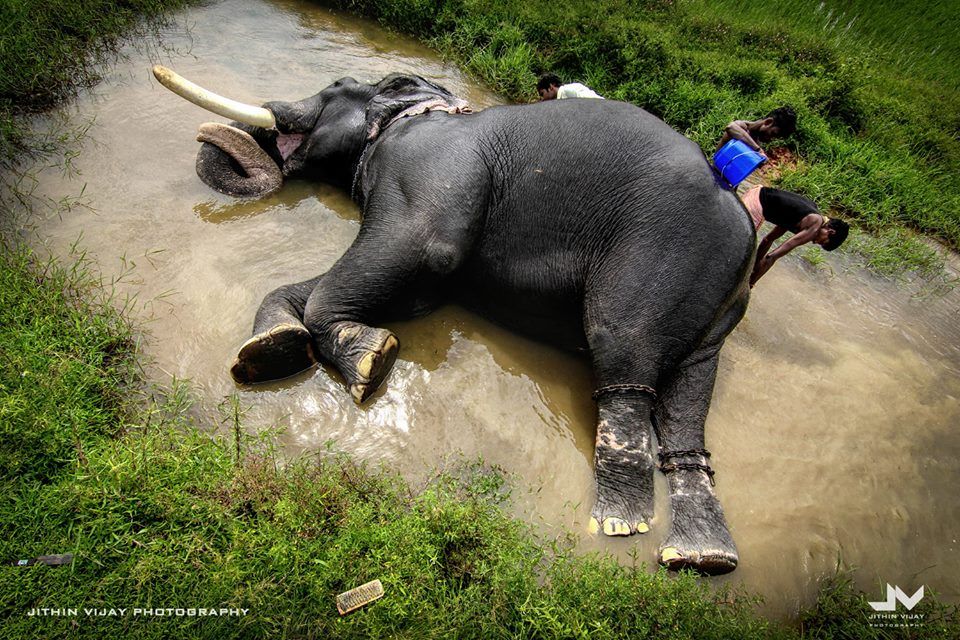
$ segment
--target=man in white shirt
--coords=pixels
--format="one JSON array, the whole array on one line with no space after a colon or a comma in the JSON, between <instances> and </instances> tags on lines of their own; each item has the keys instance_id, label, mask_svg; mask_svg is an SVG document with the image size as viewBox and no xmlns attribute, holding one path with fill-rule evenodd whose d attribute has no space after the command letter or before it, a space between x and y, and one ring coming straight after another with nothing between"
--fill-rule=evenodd
<instances>
[{"instance_id":1,"label":"man in white shirt","mask_svg":"<svg viewBox=\"0 0 960 640\"><path fill-rule=\"evenodd\" d=\"M579 98L586 98L603 99L602 97L584 85L579 83L575 83L563 84L558 76L554 74L544 74L538 79L537 90L541 101L556 99Z\"/></svg>"}]
</instances>

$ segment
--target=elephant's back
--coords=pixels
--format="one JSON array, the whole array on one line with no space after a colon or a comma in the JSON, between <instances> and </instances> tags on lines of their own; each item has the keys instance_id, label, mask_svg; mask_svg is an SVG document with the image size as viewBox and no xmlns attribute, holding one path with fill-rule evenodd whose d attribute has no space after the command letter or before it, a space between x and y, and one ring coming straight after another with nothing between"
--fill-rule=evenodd
<instances>
[{"instance_id":1,"label":"elephant's back","mask_svg":"<svg viewBox=\"0 0 960 640\"><path fill-rule=\"evenodd\" d=\"M509 135L512 143L519 147L518 154L535 154L538 149L549 157L553 152L560 153L568 159L603 167L608 171L620 169L629 174L636 174L644 169L672 172L695 172L704 167L705 157L697 145L652 114L632 104L616 101L583 98L548 101L534 104L494 107L479 114L484 118L486 134L494 138Z\"/></svg>"},{"instance_id":2,"label":"elephant's back","mask_svg":"<svg viewBox=\"0 0 960 640\"><path fill-rule=\"evenodd\" d=\"M469 267L477 288L514 293L510 306L526 308L529 312L561 317L563 308L579 305L586 283L597 269L630 263L642 271L644 264L676 263L678 269L698 269L715 273L714 286L732 292L750 260L755 240L754 229L736 196L720 184L699 147L649 113L630 104L592 99L579 99L491 109L481 114L480 149L495 176L482 236Z\"/></svg>"},{"instance_id":3,"label":"elephant's back","mask_svg":"<svg viewBox=\"0 0 960 640\"><path fill-rule=\"evenodd\" d=\"M496 157L490 163L503 173L494 177L499 198L494 198L488 216L493 235L502 232L545 247L560 238L573 246L582 240L584 248L602 246L641 233L651 238L667 235L688 234L696 237L705 233L731 239L734 244L745 245L753 242L754 232L747 213L734 194L722 185L699 146L644 110L624 102L591 99L572 99L487 109L488 120L480 129L482 154Z\"/></svg>"}]
</instances>

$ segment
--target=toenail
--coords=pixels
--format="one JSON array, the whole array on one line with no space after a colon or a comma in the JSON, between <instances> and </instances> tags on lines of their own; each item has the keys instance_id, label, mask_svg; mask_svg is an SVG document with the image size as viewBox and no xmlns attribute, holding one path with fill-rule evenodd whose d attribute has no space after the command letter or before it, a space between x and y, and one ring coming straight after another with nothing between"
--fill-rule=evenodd
<instances>
[{"instance_id":1,"label":"toenail","mask_svg":"<svg viewBox=\"0 0 960 640\"><path fill-rule=\"evenodd\" d=\"M605 520L604 519L603 528L604 533L609 536L618 536L629 535L630 532L629 527L626 522L618 518L609 518Z\"/></svg>"},{"instance_id":2,"label":"toenail","mask_svg":"<svg viewBox=\"0 0 960 640\"><path fill-rule=\"evenodd\" d=\"M356 404L360 405L363 401L363 398L367 388L367 385L363 384L353 384L350 389L351 394Z\"/></svg>"},{"instance_id":3,"label":"toenail","mask_svg":"<svg viewBox=\"0 0 960 640\"><path fill-rule=\"evenodd\" d=\"M373 352L369 352L363 356L358 364L358 372L361 377L366 378L370 378L376 359L377 354Z\"/></svg>"},{"instance_id":4,"label":"toenail","mask_svg":"<svg viewBox=\"0 0 960 640\"><path fill-rule=\"evenodd\" d=\"M682 559L683 557L679 552L677 548L673 547L667 547L661 551L661 563L667 563L674 560Z\"/></svg>"}]
</instances>

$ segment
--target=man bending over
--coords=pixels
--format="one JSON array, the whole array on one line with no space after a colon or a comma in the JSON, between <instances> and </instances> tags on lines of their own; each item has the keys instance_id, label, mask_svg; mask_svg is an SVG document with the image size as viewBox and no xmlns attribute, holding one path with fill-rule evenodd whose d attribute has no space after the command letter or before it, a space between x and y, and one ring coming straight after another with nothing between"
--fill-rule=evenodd
<instances>
[{"instance_id":1,"label":"man bending over","mask_svg":"<svg viewBox=\"0 0 960 640\"><path fill-rule=\"evenodd\" d=\"M760 242L750 282L751 287L765 274L776 261L797 247L810 243L819 244L824 250L832 251L841 245L848 236L849 227L846 222L821 214L814 202L797 194L767 187L758 186L746 191L742 200L758 230L765 219L776 225ZM795 234L771 252L773 242L788 232Z\"/></svg>"}]
</instances>

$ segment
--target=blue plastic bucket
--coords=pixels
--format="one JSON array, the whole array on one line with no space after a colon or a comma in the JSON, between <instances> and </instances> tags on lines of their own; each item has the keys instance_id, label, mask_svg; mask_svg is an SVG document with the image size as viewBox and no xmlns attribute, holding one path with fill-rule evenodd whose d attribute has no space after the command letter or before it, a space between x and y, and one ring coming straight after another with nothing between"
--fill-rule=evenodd
<instances>
[{"instance_id":1,"label":"blue plastic bucket","mask_svg":"<svg viewBox=\"0 0 960 640\"><path fill-rule=\"evenodd\" d=\"M719 173L731 187L735 187L764 162L765 158L739 140L733 139L722 146L714 155L714 165Z\"/></svg>"}]
</instances>

